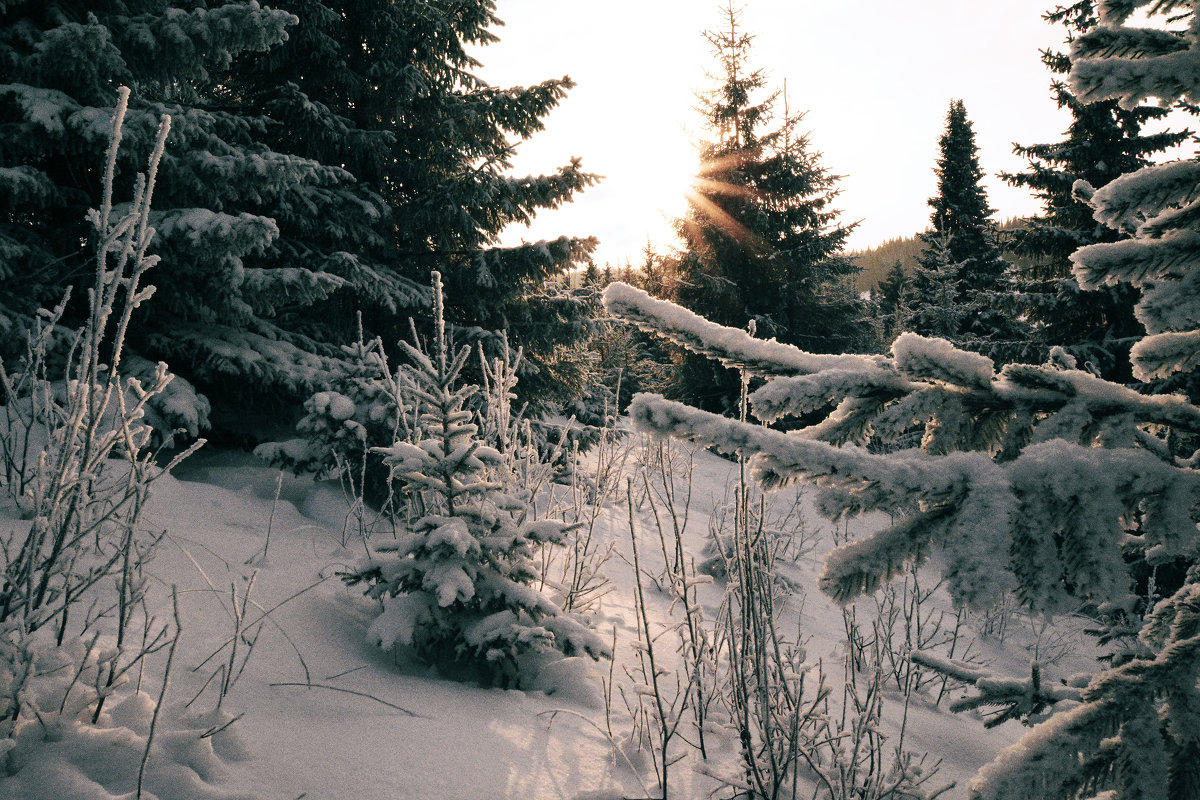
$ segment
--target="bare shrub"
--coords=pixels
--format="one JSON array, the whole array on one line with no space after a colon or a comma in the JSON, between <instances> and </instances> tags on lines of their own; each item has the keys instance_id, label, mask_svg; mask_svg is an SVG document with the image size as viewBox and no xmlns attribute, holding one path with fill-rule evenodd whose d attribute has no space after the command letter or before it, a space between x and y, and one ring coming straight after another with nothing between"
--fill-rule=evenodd
<instances>
[{"instance_id":1,"label":"bare shrub","mask_svg":"<svg viewBox=\"0 0 1200 800\"><path fill-rule=\"evenodd\" d=\"M126 336L134 312L155 290L141 281L158 259L147 251L154 232L148 218L157 167L164 149L170 119L164 116L146 173L138 176L131 203L118 207L113 200L114 173L129 90L122 88L112 125L100 207L88 213L94 230L95 278L88 295L88 317L81 331L66 331L60 325L67 298L54 311L43 311L28 338L25 360L15 365L0 364L4 408L0 429L0 456L9 498L29 525L0 535L0 753L24 717L35 717L44 724L48 714L99 720L107 699L151 654L176 641L145 611L146 583L143 571L159 538L143 533L138 527L153 483L203 443L199 441L162 467L156 463L151 430L145 419L149 405L172 380L165 364L158 364L149 379L123 378L120 371ZM51 380L55 358L63 358L58 380Z\"/></svg>"}]
</instances>

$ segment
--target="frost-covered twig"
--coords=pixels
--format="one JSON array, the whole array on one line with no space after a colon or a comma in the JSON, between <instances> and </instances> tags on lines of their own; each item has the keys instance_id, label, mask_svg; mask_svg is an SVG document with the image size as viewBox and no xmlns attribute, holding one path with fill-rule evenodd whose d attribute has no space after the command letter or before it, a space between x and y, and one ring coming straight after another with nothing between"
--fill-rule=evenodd
<instances>
[{"instance_id":1,"label":"frost-covered twig","mask_svg":"<svg viewBox=\"0 0 1200 800\"><path fill-rule=\"evenodd\" d=\"M82 714L81 702L93 722L99 722L107 700L133 669L166 643L165 628L151 636L152 620L145 614L141 646L130 644L128 633L138 608L146 611L143 566L161 536L146 536L138 525L154 483L204 442L198 441L161 467L160 455L150 448L152 437L145 415L172 379L165 364L133 366L142 379L120 375L135 311L155 290L142 282L158 259L147 251L154 235L149 216L157 168L163 156L170 120L163 117L145 173L136 177L132 201L125 207L114 204L115 167L130 90L121 88L113 116L99 208L88 212L93 231L95 280L87 295L87 319L81 330L66 334L60 326L66 301L53 311L43 311L28 341L22 375L3 374L5 414L0 442L10 492L32 521L27 531L0 534L4 565L0 593L0 656L14 676L0 698L0 736L7 738L16 730L23 705L16 696L35 697L27 691L28 665L41 653L39 630L53 631L55 657L69 659L73 676L60 698L47 691L59 714ZM100 653L82 640L110 618L116 644ZM62 374L51 376L48 357L56 339L66 341ZM71 694L86 674L89 691ZM116 590L115 598L101 591L110 579ZM23 706L42 719L42 710L26 702ZM72 633L81 638L72 646Z\"/></svg>"},{"instance_id":2,"label":"frost-covered twig","mask_svg":"<svg viewBox=\"0 0 1200 800\"><path fill-rule=\"evenodd\" d=\"M1043 678L1041 664L1032 661L1030 678L1024 679L1009 678L995 675L978 666L922 650L915 650L910 655L912 661L962 683L977 688L977 694L952 702L950 709L957 712L987 707L997 707L1002 709L984 724L988 727L994 727L1011 719L1036 720L1046 715L1046 711L1062 701L1082 701L1084 689L1064 683L1049 683Z\"/></svg>"},{"instance_id":3,"label":"frost-covered twig","mask_svg":"<svg viewBox=\"0 0 1200 800\"><path fill-rule=\"evenodd\" d=\"M175 633L171 640L159 694L153 710L139 767L137 779L136 796L137 800L141 800L142 796L144 778L158 721L168 688L170 675L177 646L183 630L179 614L178 595L176 587L172 585L172 606L175 628Z\"/></svg>"},{"instance_id":4,"label":"frost-covered twig","mask_svg":"<svg viewBox=\"0 0 1200 800\"><path fill-rule=\"evenodd\" d=\"M670 768L681 759L684 755L671 755L671 746L683 720L696 675L681 676L674 673L674 687L670 687L668 679L673 676L660 665L661 660L656 650L657 637L652 633L644 589L644 575L639 553L633 504L632 477L627 477L626 501L635 584L635 609L638 633L638 675L641 679L634 688L635 700L630 712L635 717L644 712L644 700L649 700L649 738L655 751L653 761L661 790L661 800L669 800L669 782Z\"/></svg>"}]
</instances>

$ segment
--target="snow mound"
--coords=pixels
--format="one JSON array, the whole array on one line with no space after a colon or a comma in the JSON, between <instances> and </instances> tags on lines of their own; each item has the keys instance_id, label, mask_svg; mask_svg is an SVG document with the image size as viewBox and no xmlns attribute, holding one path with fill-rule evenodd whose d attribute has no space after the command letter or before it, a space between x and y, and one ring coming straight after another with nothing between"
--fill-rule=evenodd
<instances>
[{"instance_id":1,"label":"snow mound","mask_svg":"<svg viewBox=\"0 0 1200 800\"><path fill-rule=\"evenodd\" d=\"M0 778L0 795L8 800L130 800L136 797L139 773L154 712L154 702L145 692L137 692L113 707L111 713L98 726L65 717L54 717L41 722L34 720L19 727L7 757L6 771ZM221 711L187 715L178 709L166 709L158 721L143 778L142 800L250 800L251 796L227 791L220 784L227 775L226 762L247 759L248 750L232 726L233 718Z\"/></svg>"},{"instance_id":2,"label":"snow mound","mask_svg":"<svg viewBox=\"0 0 1200 800\"><path fill-rule=\"evenodd\" d=\"M557 699L592 709L601 709L605 708L603 686L594 661L584 657L569 657L550 662L541 669L530 688L544 693Z\"/></svg>"}]
</instances>

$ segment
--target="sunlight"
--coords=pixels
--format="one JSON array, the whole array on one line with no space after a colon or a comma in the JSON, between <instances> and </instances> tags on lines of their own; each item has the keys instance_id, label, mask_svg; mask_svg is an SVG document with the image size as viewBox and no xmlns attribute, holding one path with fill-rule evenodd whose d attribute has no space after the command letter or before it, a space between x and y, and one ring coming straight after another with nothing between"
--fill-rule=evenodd
<instances>
[{"instance_id":1,"label":"sunlight","mask_svg":"<svg viewBox=\"0 0 1200 800\"><path fill-rule=\"evenodd\" d=\"M733 155L696 165L694 151L690 148L668 158L658 158L656 153L641 153L644 158L641 178L644 194L643 199L630 202L630 210L653 203L662 222L661 228L649 234L648 238L655 247L671 243L677 238L676 221L682 221L690 230L702 217L732 239L752 247L763 246L761 240L746 227L711 199L717 196L753 198L758 194L752 189L727 183L712 177L727 172L739 156Z\"/></svg>"},{"instance_id":2,"label":"sunlight","mask_svg":"<svg viewBox=\"0 0 1200 800\"><path fill-rule=\"evenodd\" d=\"M751 188L725 182L714 177L726 174L746 158L745 153L732 153L721 157L701 162L697 175L692 178L684 197L694 213L687 221L689 228L697 226L699 217L705 218L721 231L734 240L752 248L758 248L764 245L760 238L711 199L715 195L753 200L760 197L760 193Z\"/></svg>"},{"instance_id":3,"label":"sunlight","mask_svg":"<svg viewBox=\"0 0 1200 800\"><path fill-rule=\"evenodd\" d=\"M658 149L642 153L644 170L643 181L646 198L657 206L657 210L669 220L678 219L686 213L688 197L697 181L698 168L695 152L690 143L665 151Z\"/></svg>"},{"instance_id":4,"label":"sunlight","mask_svg":"<svg viewBox=\"0 0 1200 800\"><path fill-rule=\"evenodd\" d=\"M688 199L697 213L703 215L715 226L731 238L749 247L758 248L764 244L758 236L718 205L708 198L708 194L716 193L739 196L754 196L754 192L746 188L712 180L704 179L695 183L695 188L689 191ZM695 224L695 220L689 220L690 224Z\"/></svg>"}]
</instances>

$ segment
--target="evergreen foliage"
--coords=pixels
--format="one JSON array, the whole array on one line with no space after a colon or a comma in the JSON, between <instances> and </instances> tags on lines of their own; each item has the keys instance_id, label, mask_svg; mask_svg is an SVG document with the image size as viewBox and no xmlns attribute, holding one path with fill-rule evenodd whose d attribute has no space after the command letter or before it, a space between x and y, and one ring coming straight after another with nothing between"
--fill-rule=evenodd
<instances>
[{"instance_id":1,"label":"evergreen foliage","mask_svg":"<svg viewBox=\"0 0 1200 800\"><path fill-rule=\"evenodd\" d=\"M84 211L100 202L97 163L118 82L134 89L116 181L122 191L148 151L159 114L175 119L156 197L154 246L163 259L156 301L130 339L129 367L164 360L214 400L213 424L251 438L348 369L339 346L354 339L357 309L363 309L369 336L395 342L408 315L424 316L431 299L421 277L438 264L453 288L453 322L480 339L506 327L526 350L526 388L541 400L577 393L586 377L576 356L589 332L576 297L545 282L590 250L592 241L564 238L512 248L494 247L501 228L566 201L594 179L573 162L551 176L508 177L514 143L533 134L572 83L566 78L523 89L494 89L473 76L467 45L492 41L492 3L326 3L286 0L268 9L250 1L178 6L166 0L106 1L53 0L0 5L0 57L6 81L0 90L0 320L6 358L39 307L50 306L84 273ZM206 399L176 380L174 425L195 434L208 423ZM75 325L83 309L78 294L63 323Z\"/></svg>"},{"instance_id":2,"label":"evergreen foliage","mask_svg":"<svg viewBox=\"0 0 1200 800\"><path fill-rule=\"evenodd\" d=\"M388 356L380 338L365 342L361 332L356 343L341 347L343 356L329 373L326 388L313 394L303 405L304 413L295 425L300 437L260 444L254 450L255 455L273 465L300 474L310 474L317 480L335 478L341 481L349 497L364 499L388 515L396 512L390 501L394 500L390 471L374 449L395 441L410 427L400 400L400 388L389 366Z\"/></svg>"},{"instance_id":3,"label":"evergreen foliage","mask_svg":"<svg viewBox=\"0 0 1200 800\"><path fill-rule=\"evenodd\" d=\"M874 288L872 293L879 330L879 338L882 343L890 343L906 326L909 316L910 295L912 290L912 279L898 258L881 280Z\"/></svg>"},{"instance_id":4,"label":"evergreen foliage","mask_svg":"<svg viewBox=\"0 0 1200 800\"><path fill-rule=\"evenodd\" d=\"M731 3L726 10L726 27L706 34L719 63L718 87L701 97L701 107L711 140L702 145L700 178L689 197L689 212L676 224L685 246L676 261L670 296L678 303L723 324L741 327L753 324L759 334L824 352L840 352L860 346L862 309L849 281L857 268L841 251L851 227L838 224L839 212L832 207L837 177L821 166L806 137L796 131L803 114L792 114L780 92L759 96L768 83L765 74L748 66L753 36L741 29L739 13ZM676 394L706 407L732 411L740 388L737 375L689 355L680 366Z\"/></svg>"},{"instance_id":5,"label":"evergreen foliage","mask_svg":"<svg viewBox=\"0 0 1200 800\"><path fill-rule=\"evenodd\" d=\"M303 397L317 387L334 354L314 342L296 312L328 297L345 282L322 261L291 258L295 253L321 249L325 234L316 223L340 202L340 189L352 179L345 170L271 148L263 142L269 120L254 110L235 108L223 97L222 83L246 55L280 44L298 22L293 15L245 1L183 8L161 0L92 2L56 1L6 3L0 11L0 58L7 81L0 90L0 309L0 322L12 344L40 306L48 305L82 277L88 235L81 225L87 208L100 203L99 161L118 82L134 90L117 169L117 191L127 191L137 163L148 154L159 115L169 114L174 120L151 220L157 231L153 246L164 262L157 279L158 297L129 339L137 364L160 359L217 399L226 423L284 399ZM181 420L190 417L189 434L204 424L202 399L177 393ZM79 292L63 323L74 325L82 310Z\"/></svg>"},{"instance_id":6,"label":"evergreen foliage","mask_svg":"<svg viewBox=\"0 0 1200 800\"><path fill-rule=\"evenodd\" d=\"M355 199L322 224L345 240L338 255L338 273L351 283L333 311L341 343L354 337L354 311L362 309L368 337L378 335L387 343L399 340L410 314L427 330L430 299L425 277L435 267L446 277L447 320L458 328L456 339L497 341L494 332L503 330L526 355L522 383L526 398L537 403L576 396L586 380L577 360L589 333L585 309L559 278L570 268L585 261L595 240L564 237L512 247L497 246L498 235L510 224L529 222L539 210L557 207L597 179L573 160L550 175L510 176L511 159L519 143L544 128L543 118L560 103L573 84L566 76L528 87L492 87L472 73L481 65L467 49L497 40L492 30L501 23L490 0L424 2L280 0L278 7L296 14L302 22L289 41L259 56L234 77L238 101L267 110L280 124L271 129L272 142L316 160L343 165L356 177Z\"/></svg>"},{"instance_id":7,"label":"evergreen foliage","mask_svg":"<svg viewBox=\"0 0 1200 800\"><path fill-rule=\"evenodd\" d=\"M947 114L946 129L939 141L939 156L935 170L938 177L937 195L930 198L932 230L920 235L925 246L914 279L914 299L911 329L919 334L942 336L964 347L1006 361L1019 357L1025 348L1025 331L1001 308L1001 296L1009 290L1008 265L1000 255L995 224L981 180L983 176L973 130L962 100L952 100Z\"/></svg>"},{"instance_id":8,"label":"evergreen foliage","mask_svg":"<svg viewBox=\"0 0 1200 800\"><path fill-rule=\"evenodd\" d=\"M861 271L855 276L855 287L861 291L870 291L882 280L893 264L899 261L910 274L915 267L923 247L918 234L908 236L889 239L874 247L859 251L854 251L849 254Z\"/></svg>"},{"instance_id":9,"label":"evergreen foliage","mask_svg":"<svg viewBox=\"0 0 1200 800\"><path fill-rule=\"evenodd\" d=\"M1012 236L1010 250L1034 261L1030 267L1021 271L1018 283L1018 309L1031 323L1031 332L1043 352L1058 344L1107 379L1125 383L1132 380L1128 350L1145 331L1132 312L1140 292L1129 284L1109 284L1084 292L1072 275L1071 253L1085 245L1128 238L1124 232L1097 223L1088 204L1072 194L1072 185L1080 179L1099 189L1123 174L1149 165L1150 157L1182 142L1188 132L1142 133L1143 126L1168 114L1166 108L1143 106L1123 110L1114 99L1084 104L1073 94L1062 78L1055 78L1051 88L1057 107L1069 109L1072 119L1063 141L1014 147L1014 152L1030 161L1027 171L1002 176L1010 184L1031 189L1044 205L1042 216L1027 220ZM1064 24L1071 39L1095 28L1098 22L1094 0L1081 0L1069 6L1059 6L1044 16L1048 21ZM1042 53L1042 61L1055 76L1065 76L1072 66L1069 54L1047 50Z\"/></svg>"},{"instance_id":10,"label":"evergreen foliage","mask_svg":"<svg viewBox=\"0 0 1200 800\"><path fill-rule=\"evenodd\" d=\"M401 344L409 359L399 374L404 399L419 411L417 429L412 437L378 450L404 484L404 493L422 513L395 541L376 548L376 553L345 578L349 584L368 583L368 595L384 600L384 609L367 634L389 651L398 644L409 647L426 662L494 684L518 686L530 656L554 649L565 654L610 655L602 640L530 585L539 577L534 549L545 544L563 544L573 527L557 520L536 519L529 499L512 490L512 476L503 475L505 460L499 450L483 444L466 404L478 388L456 383L472 349L451 350L443 315L440 276L434 272L434 353L427 353L417 342Z\"/></svg>"},{"instance_id":11,"label":"evergreen foliage","mask_svg":"<svg viewBox=\"0 0 1200 800\"><path fill-rule=\"evenodd\" d=\"M634 394L643 391L664 391L671 385L674 365L680 356L678 350L620 320L606 317L591 346L598 359L596 374L600 385L590 390L606 397L607 413L614 415L624 412ZM629 270L630 281L654 296L663 296L671 291L666 282L676 274L671 259L658 254L648 242L642 252L642 260L638 270ZM600 292L613 281L612 276L602 276L594 289L598 307Z\"/></svg>"},{"instance_id":12,"label":"evergreen foliage","mask_svg":"<svg viewBox=\"0 0 1200 800\"><path fill-rule=\"evenodd\" d=\"M1149 334L1132 348L1133 376L1139 380L1167 379L1178 373L1193 374L1200 363L1200 314L1195 310L1200 299L1200 262L1200 163L1195 158L1151 166L1126 174L1098 188L1081 179L1074 184L1074 193L1092 207L1095 221L1122 234L1122 241L1094 243L1081 248L1071 256L1076 280L1085 291L1126 283L1142 289L1134 314ZM1113 101L1128 110L1153 97L1161 107L1178 102L1195 105L1200 98L1200 71L1194 59L1200 50L1200 20L1188 3L1156 3L1155 12L1176 18L1168 30L1128 27L1127 18L1140 3L1111 2L1101 6L1103 24L1076 39L1071 50L1070 88L1082 102Z\"/></svg>"},{"instance_id":13,"label":"evergreen foliage","mask_svg":"<svg viewBox=\"0 0 1200 800\"><path fill-rule=\"evenodd\" d=\"M1109 797L1187 797L1200 796L1192 768L1199 753L1200 721L1196 714L1200 626L1196 622L1197 572L1169 596L1139 595L1126 561L1133 555L1155 566L1195 558L1200 548L1200 474L1175 460L1162 433L1200 431L1200 409L1175 396L1145 396L1076 368L1073 358L1056 348L1045 365L1009 364L997 372L990 358L907 332L894 342L891 356L815 355L781 343L759 341L616 283L604 294L607 308L644 328L769 381L749 397L756 415L765 422L834 410L815 423L789 434L726 418L653 395L636 396L629 411L638 430L684 438L751 460L752 471L767 489L803 478L818 483L818 506L832 519L880 510L893 516L894 524L831 553L820 581L824 591L844 603L937 554L948 588L956 602L982 610L1013 593L1032 611L1051 615L1087 607L1107 625L1127 626L1141 637L1115 645L1113 667L1095 676L1083 691L1059 691L1035 669L1026 694L1019 683L996 675L976 683L986 695L973 705L1011 706L1011 717L1049 710L1050 716L975 778L970 797L1007 800ZM904 439L914 423L924 429L920 448L880 455ZM921 662L955 675L968 667L927 658ZM1077 700L1074 707L1055 707L1061 700Z\"/></svg>"}]
</instances>

